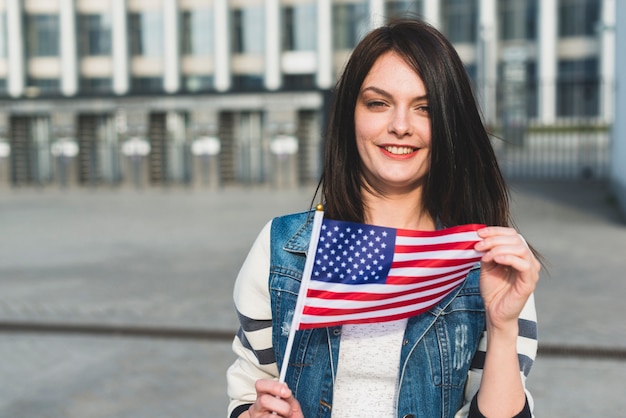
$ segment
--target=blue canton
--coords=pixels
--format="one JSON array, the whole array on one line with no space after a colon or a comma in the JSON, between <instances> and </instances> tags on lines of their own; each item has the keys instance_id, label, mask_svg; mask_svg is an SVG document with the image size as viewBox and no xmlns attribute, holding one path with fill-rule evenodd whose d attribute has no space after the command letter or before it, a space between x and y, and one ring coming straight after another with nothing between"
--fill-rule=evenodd
<instances>
[{"instance_id":1,"label":"blue canton","mask_svg":"<svg viewBox=\"0 0 626 418\"><path fill-rule=\"evenodd\" d=\"M322 225L311 279L320 281L349 284L384 283L390 269L393 257L396 233L395 229L334 220L324 219Z\"/></svg>"}]
</instances>

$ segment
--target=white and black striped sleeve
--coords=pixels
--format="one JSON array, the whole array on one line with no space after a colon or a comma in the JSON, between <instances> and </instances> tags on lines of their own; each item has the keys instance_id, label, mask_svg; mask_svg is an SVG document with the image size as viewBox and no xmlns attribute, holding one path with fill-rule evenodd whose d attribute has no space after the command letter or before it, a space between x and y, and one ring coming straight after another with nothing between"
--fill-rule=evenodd
<instances>
[{"instance_id":1,"label":"white and black striped sleeve","mask_svg":"<svg viewBox=\"0 0 626 418\"><path fill-rule=\"evenodd\" d=\"M256 400L255 383L258 379L273 379L278 377L278 372L272 346L272 328L270 298L268 287L270 256L270 234L271 222L269 222L259 234L240 270L235 283L233 296L236 310L239 318L240 326L232 345L233 350L237 357L235 361L229 368L227 372L228 393L230 400L228 411L229 418L235 410L239 412L246 409L246 405L252 404Z\"/></svg>"},{"instance_id":2,"label":"white and black striped sleeve","mask_svg":"<svg viewBox=\"0 0 626 418\"><path fill-rule=\"evenodd\" d=\"M517 342L517 350L520 368L520 373L525 390L528 404L530 411L532 412L534 405L532 397L530 393L526 388L526 379L535 360L538 346L537 329L537 319L534 299L534 295L531 295L519 316L518 322L519 330ZM485 330L482 337L477 351L472 362L465 388L465 403L463 407L455 416L455 418L463 418L468 417L471 402L478 391L482 377L486 354L487 344L487 334Z\"/></svg>"}]
</instances>

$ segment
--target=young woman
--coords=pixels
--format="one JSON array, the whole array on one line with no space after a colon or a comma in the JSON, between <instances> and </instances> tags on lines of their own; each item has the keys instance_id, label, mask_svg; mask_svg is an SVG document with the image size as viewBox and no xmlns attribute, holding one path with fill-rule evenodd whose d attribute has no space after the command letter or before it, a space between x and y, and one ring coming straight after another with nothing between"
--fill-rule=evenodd
<instances>
[{"instance_id":1,"label":"young woman","mask_svg":"<svg viewBox=\"0 0 626 418\"><path fill-rule=\"evenodd\" d=\"M233 292L241 326L232 346L238 358L228 371L229 417L463 417L532 417L532 400L525 388L525 380L536 353L536 320L532 295L539 277L540 264L519 233L510 226L508 194L464 68L452 45L435 29L420 21L399 20L372 31L357 45L335 89L334 105L326 138L325 164L320 187L327 218L398 228L429 231L469 223L490 225L478 231L477 251L484 252L480 264L470 271L462 285L429 311L409 319L297 331L285 383L277 381L304 266L311 229L311 212L277 217L262 230L241 269Z\"/></svg>"}]
</instances>

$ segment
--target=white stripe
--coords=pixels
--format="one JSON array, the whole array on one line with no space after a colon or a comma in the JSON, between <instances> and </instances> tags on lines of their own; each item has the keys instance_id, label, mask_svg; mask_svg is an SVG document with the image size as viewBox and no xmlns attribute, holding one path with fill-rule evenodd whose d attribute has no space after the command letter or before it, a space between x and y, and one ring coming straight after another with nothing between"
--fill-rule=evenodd
<instances>
[{"instance_id":1,"label":"white stripe","mask_svg":"<svg viewBox=\"0 0 626 418\"><path fill-rule=\"evenodd\" d=\"M244 331L245 336L251 346L255 351L259 351L272 348L271 340L272 332L272 328L271 327L253 331Z\"/></svg>"},{"instance_id":2,"label":"white stripe","mask_svg":"<svg viewBox=\"0 0 626 418\"><path fill-rule=\"evenodd\" d=\"M379 283L357 284L359 285L327 282L315 280L310 281L308 288L323 291L331 291L339 293L344 293L361 292L368 293L383 294L414 290L426 287L467 275L467 270L462 272L440 278L422 281L418 283L400 285Z\"/></svg>"},{"instance_id":3,"label":"white stripe","mask_svg":"<svg viewBox=\"0 0 626 418\"><path fill-rule=\"evenodd\" d=\"M473 259L480 258L480 253L474 250L442 250L438 251L417 252L405 253L394 253L393 261L423 260L428 259L443 259L447 260L466 259Z\"/></svg>"},{"instance_id":4,"label":"white stripe","mask_svg":"<svg viewBox=\"0 0 626 418\"><path fill-rule=\"evenodd\" d=\"M362 301L358 300L336 299L328 299L312 297L307 297L306 303L306 307L319 308L329 308L333 309L337 308L348 309L355 309L375 307L385 304L410 300L421 297L428 297L455 288L463 280L461 279L444 286L437 288L405 295L385 299L369 300Z\"/></svg>"},{"instance_id":5,"label":"white stripe","mask_svg":"<svg viewBox=\"0 0 626 418\"><path fill-rule=\"evenodd\" d=\"M476 261L473 261L460 265L448 267L400 267L390 269L388 276L391 277L401 276L404 277L408 276L415 277L425 277L442 274L446 274L458 270L465 268L469 269L475 265Z\"/></svg>"},{"instance_id":6,"label":"white stripe","mask_svg":"<svg viewBox=\"0 0 626 418\"><path fill-rule=\"evenodd\" d=\"M481 239L475 231L471 231L469 232L463 232L434 237L418 237L396 236L396 245L411 245L415 246L422 245L428 245L461 242L476 241L480 241Z\"/></svg>"},{"instance_id":7,"label":"white stripe","mask_svg":"<svg viewBox=\"0 0 626 418\"><path fill-rule=\"evenodd\" d=\"M528 320L533 322L537 322L537 316L535 307L534 294L535 293L531 294L526 303L519 316L520 319Z\"/></svg>"},{"instance_id":8,"label":"white stripe","mask_svg":"<svg viewBox=\"0 0 626 418\"><path fill-rule=\"evenodd\" d=\"M518 354L522 354L532 359L535 359L537 351L538 345L538 340L534 339L518 336L517 343L517 350Z\"/></svg>"}]
</instances>

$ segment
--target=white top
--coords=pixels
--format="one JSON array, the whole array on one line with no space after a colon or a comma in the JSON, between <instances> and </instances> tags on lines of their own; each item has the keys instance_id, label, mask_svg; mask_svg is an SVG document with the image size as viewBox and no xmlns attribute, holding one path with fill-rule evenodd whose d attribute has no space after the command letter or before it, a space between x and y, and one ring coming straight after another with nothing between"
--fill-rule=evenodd
<instances>
[{"instance_id":1,"label":"white top","mask_svg":"<svg viewBox=\"0 0 626 418\"><path fill-rule=\"evenodd\" d=\"M359 410L358 415L362 417L368 416L382 418L395 418L397 379L399 369L402 341L408 319L393 321L380 323L353 325L343 325L336 377L333 396L332 418L354 418L356 406Z\"/></svg>"}]
</instances>

